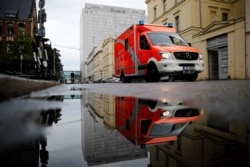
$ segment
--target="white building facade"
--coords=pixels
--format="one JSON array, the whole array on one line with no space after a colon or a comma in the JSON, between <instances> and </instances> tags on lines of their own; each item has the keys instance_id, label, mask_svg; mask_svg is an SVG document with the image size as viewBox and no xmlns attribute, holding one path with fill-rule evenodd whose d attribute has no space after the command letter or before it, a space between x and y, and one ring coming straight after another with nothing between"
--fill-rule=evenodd
<instances>
[{"instance_id":1,"label":"white building facade","mask_svg":"<svg viewBox=\"0 0 250 167\"><path fill-rule=\"evenodd\" d=\"M85 74L84 69L85 62L93 48L103 43L104 40L108 37L116 38L117 36L131 25L138 22L140 20L144 20L146 23L146 11L141 9L135 9L119 7L102 5L98 4L85 3L85 6L81 13L80 26L80 65L81 74ZM82 75L82 80L84 83L84 75Z\"/></svg>"}]
</instances>

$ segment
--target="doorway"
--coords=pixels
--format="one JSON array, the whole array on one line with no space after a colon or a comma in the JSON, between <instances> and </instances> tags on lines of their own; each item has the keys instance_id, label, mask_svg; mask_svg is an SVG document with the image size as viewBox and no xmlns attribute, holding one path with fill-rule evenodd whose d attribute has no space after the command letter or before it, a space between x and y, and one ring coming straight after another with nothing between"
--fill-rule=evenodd
<instances>
[{"instance_id":1,"label":"doorway","mask_svg":"<svg viewBox=\"0 0 250 167\"><path fill-rule=\"evenodd\" d=\"M215 37L211 39L207 40L208 47L208 51L209 75L209 79L214 80L218 80L228 79L228 45L227 35L220 35L222 36Z\"/></svg>"},{"instance_id":2,"label":"doorway","mask_svg":"<svg viewBox=\"0 0 250 167\"><path fill-rule=\"evenodd\" d=\"M218 80L228 79L228 48L226 47L224 47L222 48L210 50L208 51L209 59L209 79L214 80Z\"/></svg>"},{"instance_id":3,"label":"doorway","mask_svg":"<svg viewBox=\"0 0 250 167\"><path fill-rule=\"evenodd\" d=\"M219 63L218 58L218 50L210 50L209 53L209 79L212 80L218 80L219 78L219 74L218 70L219 72L218 68L219 64L218 61Z\"/></svg>"}]
</instances>

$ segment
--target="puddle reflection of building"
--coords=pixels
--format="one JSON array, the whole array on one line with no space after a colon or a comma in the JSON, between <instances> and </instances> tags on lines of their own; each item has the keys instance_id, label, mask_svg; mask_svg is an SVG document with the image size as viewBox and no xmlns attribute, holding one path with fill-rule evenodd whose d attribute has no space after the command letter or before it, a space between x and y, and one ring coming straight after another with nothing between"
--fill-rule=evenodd
<instances>
[{"instance_id":1,"label":"puddle reflection of building","mask_svg":"<svg viewBox=\"0 0 250 167\"><path fill-rule=\"evenodd\" d=\"M191 125L186 128L173 145L165 145L167 144L151 146L149 147L150 157L150 166L154 167L159 166L190 166L194 167L207 166L228 166L232 167L241 166L250 166L249 158L250 154L250 148L249 131L250 127L248 123L244 121L242 122L236 121L232 119L229 120L214 114L210 114L206 112L202 112L204 113L201 119L192 123Z\"/></svg>"},{"instance_id":2,"label":"puddle reflection of building","mask_svg":"<svg viewBox=\"0 0 250 167\"><path fill-rule=\"evenodd\" d=\"M114 96L109 95L93 94L88 94L88 96L84 96L88 99L85 100L88 111L84 111L84 119L82 119L84 122L84 139L83 148L85 159L89 166L115 162L138 159L147 157L147 151L145 148L143 149L139 146L135 146L120 134L115 128L115 115Z\"/></svg>"}]
</instances>

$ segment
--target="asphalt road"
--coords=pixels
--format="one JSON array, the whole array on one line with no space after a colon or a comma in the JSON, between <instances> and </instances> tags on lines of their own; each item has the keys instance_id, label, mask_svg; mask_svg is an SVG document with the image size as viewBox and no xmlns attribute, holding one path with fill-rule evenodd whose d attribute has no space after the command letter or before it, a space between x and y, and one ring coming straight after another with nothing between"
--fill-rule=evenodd
<instances>
[{"instance_id":1,"label":"asphalt road","mask_svg":"<svg viewBox=\"0 0 250 167\"><path fill-rule=\"evenodd\" d=\"M225 80L223 81L207 81L185 82L170 82L148 83L132 83L128 84L118 83L87 84L66 84L54 87L37 92L32 94L34 96L43 96L44 93L48 95L51 94L73 94L80 94L83 92L91 92L101 94L109 94L119 96L131 96L139 98L154 99L167 101L171 102L176 101L180 101L190 106L196 107L204 109L209 112L218 112L222 114L228 114L227 116L233 117L236 115L240 115L244 118L249 118L250 114L250 80Z\"/></svg>"},{"instance_id":2,"label":"asphalt road","mask_svg":"<svg viewBox=\"0 0 250 167\"><path fill-rule=\"evenodd\" d=\"M185 82L135 83L126 84L118 83L88 84L62 84L38 91L33 92L28 95L6 101L0 102L0 124L1 122L0 134L1 138L0 143L1 149L6 148L10 146L17 145L21 142L31 138L33 139L40 136L47 136L48 143L46 148L49 152L49 164L53 166L52 164L64 164L65 161L70 162L74 159L74 163L85 164L82 166L87 166L83 158L82 149L83 145L81 136L84 132L83 128L88 125L87 129L92 126L88 121L97 124L90 115L85 121L85 116L82 117L83 113L88 114L88 109L84 104L88 99L86 95L92 93L97 94L97 97L103 97L99 94L107 94L117 96L130 96L140 98L162 100L166 102L181 102L188 106L201 109L203 117L189 127L195 127L193 133L201 135L200 141L214 141L219 137L218 142L212 143L205 142L196 147L200 150L206 148L202 157L210 154L212 150L217 152L222 149L221 157L228 156L228 150L233 158L227 157L238 166L239 162L243 163L247 162L249 167L249 160L245 157L249 155L249 141L248 137L250 124L249 122L250 110L250 81L246 80L241 80L235 81L225 80L223 81L207 81ZM46 119L52 121L55 119L47 119L55 116L56 111L61 112L61 116L58 122L48 123L48 127L51 126L48 132L36 124L36 120L41 120L41 114L47 111ZM209 131L210 135L208 137L205 129L210 127L205 124L211 124L217 127L224 127L228 128L228 133L215 131L211 127ZM199 159L200 153L195 151L189 150L188 157L196 157L195 162L205 163L204 159ZM2 160L9 162L21 163L4 152ZM14 150L15 155L23 155L25 150L20 148ZM226 149L229 146L221 147L223 143L219 141L224 141L226 144L231 143L232 150ZM194 138L193 144L197 145L198 138ZM75 100L71 97L83 97ZM133 166L142 166L133 162ZM226 125L223 124L223 120L226 120ZM99 121L103 126L103 120ZM147 159L144 163L149 164ZM89 139L84 136L84 140ZM228 137L230 141L225 141ZM95 133L90 130L89 133ZM33 159L28 157L29 161ZM61 95L62 99L58 99ZM49 136L45 134L51 133ZM91 144L91 141L86 142ZM38 157L38 154L33 155ZM20 152L15 150L21 150Z\"/></svg>"},{"instance_id":3,"label":"asphalt road","mask_svg":"<svg viewBox=\"0 0 250 167\"><path fill-rule=\"evenodd\" d=\"M155 99L159 100L172 101L180 101L192 106L205 109L210 112L230 113L229 116L241 115L242 117L246 118L250 116L250 80L224 80L222 81L206 81L184 82L170 82L148 83L133 83L127 84L119 83L85 84L64 84L41 90L32 92L29 96L50 96L50 95L81 94L85 92L90 92L102 94L110 94L118 96L132 96L140 98Z\"/></svg>"}]
</instances>

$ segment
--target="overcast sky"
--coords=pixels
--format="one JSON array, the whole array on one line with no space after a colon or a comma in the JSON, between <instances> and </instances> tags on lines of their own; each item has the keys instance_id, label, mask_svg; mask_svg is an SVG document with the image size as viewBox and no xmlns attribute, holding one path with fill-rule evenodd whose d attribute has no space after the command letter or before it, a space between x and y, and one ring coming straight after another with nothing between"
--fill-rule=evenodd
<instances>
[{"instance_id":1,"label":"overcast sky","mask_svg":"<svg viewBox=\"0 0 250 167\"><path fill-rule=\"evenodd\" d=\"M62 55L61 60L64 67L64 71L80 71L80 51L76 49L80 47L80 20L81 12L85 5L85 3L103 4L104 5L124 7L139 9L144 9L145 11L147 7L144 0L72 0L68 1L64 0L45 0L45 8L47 15L47 22L44 23L46 31L46 38L49 38L51 40L53 49L55 47L61 51L60 54ZM37 1L37 12L39 9L38 4L39 0L35 0ZM68 47L72 47L72 49L66 48Z\"/></svg>"}]
</instances>

